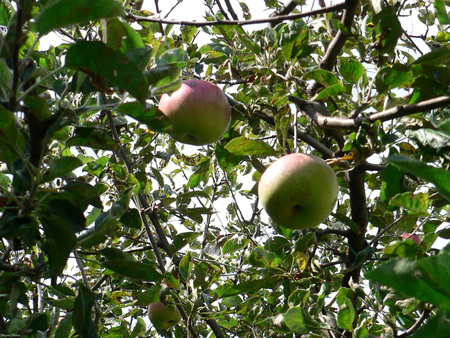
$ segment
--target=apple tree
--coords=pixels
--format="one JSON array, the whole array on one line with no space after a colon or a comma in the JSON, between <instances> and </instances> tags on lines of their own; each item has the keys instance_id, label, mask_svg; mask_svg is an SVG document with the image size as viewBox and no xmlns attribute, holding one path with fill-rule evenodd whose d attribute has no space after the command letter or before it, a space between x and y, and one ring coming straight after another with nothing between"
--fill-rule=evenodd
<instances>
[{"instance_id":1,"label":"apple tree","mask_svg":"<svg viewBox=\"0 0 450 338\"><path fill-rule=\"evenodd\" d=\"M36 337L405 337L448 337L450 313L450 252L449 239L450 163L450 15L447 1L385 1L377 0L315 1L185 0L148 1L110 0L5 0L0 3L0 335ZM337 177L339 192L334 210L318 227L293 230L274 223L260 205L256 184L268 165L287 153L312 154L325 160ZM186 145L169 137L173 122L158 109L159 98L178 89L182 80L196 78L216 84L226 93L233 112L229 128L219 141L203 146ZM156 329L147 318L147 305L162 301L183 319L171 328ZM192 21L183 10L188 5L203 17ZM49 48L41 44L50 37L56 37Z\"/></svg>"}]
</instances>

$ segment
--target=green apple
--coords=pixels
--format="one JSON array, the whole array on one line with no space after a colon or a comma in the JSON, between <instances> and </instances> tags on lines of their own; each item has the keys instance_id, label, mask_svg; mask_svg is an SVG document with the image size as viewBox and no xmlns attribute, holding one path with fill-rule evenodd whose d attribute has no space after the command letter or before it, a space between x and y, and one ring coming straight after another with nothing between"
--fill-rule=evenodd
<instances>
[{"instance_id":1,"label":"green apple","mask_svg":"<svg viewBox=\"0 0 450 338\"><path fill-rule=\"evenodd\" d=\"M168 329L172 327L177 324L181 320L181 316L178 310L176 309L173 311L168 308L164 303L160 302L151 303L148 307L148 316L155 328L160 329Z\"/></svg>"},{"instance_id":2,"label":"green apple","mask_svg":"<svg viewBox=\"0 0 450 338\"><path fill-rule=\"evenodd\" d=\"M159 104L159 109L162 113L170 118L173 124L173 128L170 134L174 139L180 142L195 145L204 145L214 143L218 141L228 129L231 119L231 107L223 91L218 87L210 82L192 79L183 81L180 88L170 95L164 94L161 98Z\"/></svg>"},{"instance_id":3,"label":"green apple","mask_svg":"<svg viewBox=\"0 0 450 338\"><path fill-rule=\"evenodd\" d=\"M276 224L293 229L305 229L314 227L326 219L331 212L335 204L339 189L337 179L334 172L329 165L317 156L300 153L295 153L281 157L269 166L261 176L258 187L258 195L262 205L266 212Z\"/></svg>"}]
</instances>

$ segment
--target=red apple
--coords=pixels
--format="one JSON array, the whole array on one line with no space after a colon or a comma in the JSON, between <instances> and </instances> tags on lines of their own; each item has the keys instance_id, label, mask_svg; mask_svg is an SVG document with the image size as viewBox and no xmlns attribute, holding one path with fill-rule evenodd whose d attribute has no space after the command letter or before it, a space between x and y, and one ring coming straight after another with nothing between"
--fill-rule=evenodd
<instances>
[{"instance_id":1,"label":"red apple","mask_svg":"<svg viewBox=\"0 0 450 338\"><path fill-rule=\"evenodd\" d=\"M326 219L333 209L338 195L339 187L335 174L331 167L318 157L301 153L295 153L281 157L269 166L261 176L258 187L258 195L264 209L276 224L293 229L305 229L314 227Z\"/></svg>"},{"instance_id":2,"label":"red apple","mask_svg":"<svg viewBox=\"0 0 450 338\"><path fill-rule=\"evenodd\" d=\"M155 328L160 329L167 329L172 327L177 324L181 320L181 316L178 310L173 311L168 308L164 303L160 302L151 303L148 307L148 316Z\"/></svg>"},{"instance_id":3,"label":"red apple","mask_svg":"<svg viewBox=\"0 0 450 338\"><path fill-rule=\"evenodd\" d=\"M405 240L409 238L411 238L417 245L418 246L420 245L422 241L418 236L414 235L413 235L410 233L406 233L402 235L402 239Z\"/></svg>"},{"instance_id":4,"label":"red apple","mask_svg":"<svg viewBox=\"0 0 450 338\"><path fill-rule=\"evenodd\" d=\"M209 82L194 79L183 81L179 89L170 95L164 94L161 98L159 104L159 110L164 114L170 118L173 124L173 128L170 134L174 139L180 142L195 145L204 145L216 142L220 139L228 128L231 120L231 107L228 102L227 98L221 89L215 85Z\"/></svg>"}]
</instances>

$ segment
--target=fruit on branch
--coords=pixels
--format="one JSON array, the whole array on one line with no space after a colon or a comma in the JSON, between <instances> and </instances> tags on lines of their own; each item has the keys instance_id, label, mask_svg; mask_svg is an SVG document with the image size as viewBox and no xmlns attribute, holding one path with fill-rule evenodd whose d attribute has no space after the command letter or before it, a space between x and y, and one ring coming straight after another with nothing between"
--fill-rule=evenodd
<instances>
[{"instance_id":1,"label":"fruit on branch","mask_svg":"<svg viewBox=\"0 0 450 338\"><path fill-rule=\"evenodd\" d=\"M413 240L417 245L418 247L422 242L422 240L417 235L413 235L410 233L406 233L402 235L402 239L405 240L409 238Z\"/></svg>"},{"instance_id":2,"label":"fruit on branch","mask_svg":"<svg viewBox=\"0 0 450 338\"><path fill-rule=\"evenodd\" d=\"M228 128L231 120L231 107L223 91L218 87L210 82L195 79L183 81L179 89L170 95L164 94L161 98L159 104L159 110L164 114L170 118L173 124L173 128L170 134L174 139L180 142L195 145L204 145L213 143L219 140Z\"/></svg>"},{"instance_id":3,"label":"fruit on branch","mask_svg":"<svg viewBox=\"0 0 450 338\"><path fill-rule=\"evenodd\" d=\"M160 302L151 303L148 307L148 316L155 328L160 329L168 329L172 327L177 324L181 320L181 316L178 310L176 309L173 311L167 307L164 303Z\"/></svg>"},{"instance_id":4,"label":"fruit on branch","mask_svg":"<svg viewBox=\"0 0 450 338\"><path fill-rule=\"evenodd\" d=\"M315 227L330 214L335 204L339 190L339 186L334 172L329 165L317 156L300 153L295 153L281 157L269 166L261 176L258 187L258 195L264 209L276 224L293 229L305 229Z\"/></svg>"}]
</instances>

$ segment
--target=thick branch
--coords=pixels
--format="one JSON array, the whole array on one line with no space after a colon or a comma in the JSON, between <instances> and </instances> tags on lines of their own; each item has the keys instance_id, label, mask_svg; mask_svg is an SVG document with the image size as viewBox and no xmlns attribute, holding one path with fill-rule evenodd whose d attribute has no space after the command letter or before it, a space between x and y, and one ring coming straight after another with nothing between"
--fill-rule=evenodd
<instances>
[{"instance_id":1,"label":"thick branch","mask_svg":"<svg viewBox=\"0 0 450 338\"><path fill-rule=\"evenodd\" d=\"M347 33L345 33L340 29L333 40L329 46L323 59L320 64L320 68L325 69L331 71L333 68L336 61L337 57L340 53L348 37ZM358 2L358 0L346 0L345 3L346 8L343 16L342 23L347 31L350 32L351 28L354 18L354 16Z\"/></svg>"},{"instance_id":2,"label":"thick branch","mask_svg":"<svg viewBox=\"0 0 450 338\"><path fill-rule=\"evenodd\" d=\"M354 19L354 16L358 2L358 0L345 0L345 10L343 16L342 23L345 28L346 32L344 32L340 29L328 47L324 56L319 66L322 70L323 69L331 71L336 63L337 57L340 53L349 35L346 33L351 31L351 27ZM308 96L310 97L314 96L318 89L320 88L321 84L315 81L308 89Z\"/></svg>"},{"instance_id":3,"label":"thick branch","mask_svg":"<svg viewBox=\"0 0 450 338\"><path fill-rule=\"evenodd\" d=\"M229 0L225 0L226 5L228 10L230 13L230 14L234 20L238 20L238 17L233 8Z\"/></svg>"},{"instance_id":4,"label":"thick branch","mask_svg":"<svg viewBox=\"0 0 450 338\"><path fill-rule=\"evenodd\" d=\"M288 15L295 9L298 4L296 1L295 1L292 0L282 7L278 8L274 13L270 14L270 17L274 17L279 18L283 16ZM275 27L278 23L282 22L281 18L280 20L271 22L271 27Z\"/></svg>"},{"instance_id":5,"label":"thick branch","mask_svg":"<svg viewBox=\"0 0 450 338\"><path fill-rule=\"evenodd\" d=\"M350 248L348 257L350 262L353 263L358 253L365 248L366 244L365 239L366 230L368 222L368 214L366 204L365 185L364 181L365 171L359 167L355 167L354 169L346 174L346 179L348 183L350 197L351 219L358 225L359 233L352 232L348 232L348 243ZM361 266L356 268L345 274L342 284L344 287L348 287L351 278L355 283L359 283L359 279Z\"/></svg>"},{"instance_id":6,"label":"thick branch","mask_svg":"<svg viewBox=\"0 0 450 338\"><path fill-rule=\"evenodd\" d=\"M323 113L324 106L317 102L304 100L290 95L288 99L295 103L298 107L300 109L306 113L316 125L322 128L352 129L356 129L364 124L373 123L378 120L382 122L409 115L447 106L450 105L450 96L442 96L405 106L400 105L381 112L374 112L367 115L351 119L351 118L332 117L324 115Z\"/></svg>"},{"instance_id":7,"label":"thick branch","mask_svg":"<svg viewBox=\"0 0 450 338\"><path fill-rule=\"evenodd\" d=\"M126 17L128 19L139 22L154 22L158 23L176 25L191 26L200 27L205 26L228 25L235 25L240 26L258 24L268 23L280 21L293 20L301 18L308 17L320 14L341 10L345 8L344 2L339 4L333 5L328 7L307 12L291 15L282 16L271 18L258 19L250 20L231 20L223 21L219 20L211 21L198 22L192 21L183 21L171 20L152 18L148 17L136 16L132 14L127 14Z\"/></svg>"}]
</instances>

